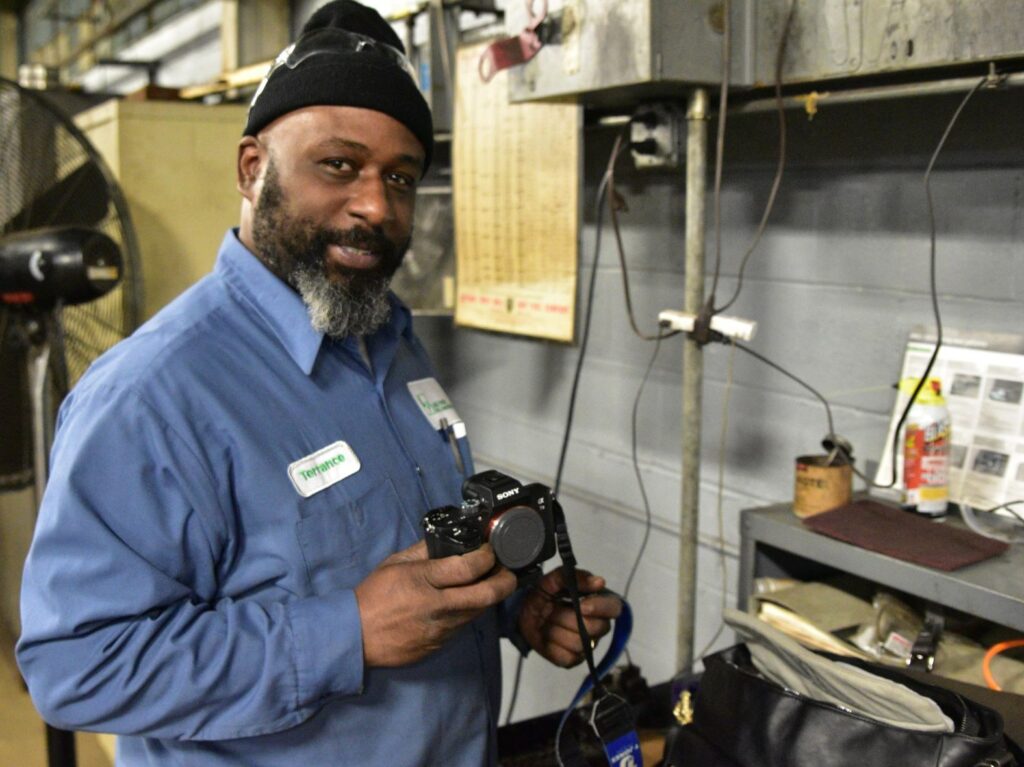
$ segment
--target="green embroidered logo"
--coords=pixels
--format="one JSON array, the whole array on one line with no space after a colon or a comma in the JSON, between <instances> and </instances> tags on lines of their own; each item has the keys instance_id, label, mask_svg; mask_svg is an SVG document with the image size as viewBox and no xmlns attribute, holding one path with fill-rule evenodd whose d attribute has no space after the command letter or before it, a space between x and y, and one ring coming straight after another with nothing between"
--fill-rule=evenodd
<instances>
[{"instance_id":1,"label":"green embroidered logo","mask_svg":"<svg viewBox=\"0 0 1024 767\"><path fill-rule=\"evenodd\" d=\"M417 401L425 413L429 415L440 413L453 408L452 404L445 398L438 399L433 401L429 399L421 393L416 395Z\"/></svg>"},{"instance_id":2,"label":"green embroidered logo","mask_svg":"<svg viewBox=\"0 0 1024 767\"><path fill-rule=\"evenodd\" d=\"M337 465L343 463L346 459L343 454L339 454L316 465L309 469L300 470L299 472L303 479L309 480Z\"/></svg>"}]
</instances>

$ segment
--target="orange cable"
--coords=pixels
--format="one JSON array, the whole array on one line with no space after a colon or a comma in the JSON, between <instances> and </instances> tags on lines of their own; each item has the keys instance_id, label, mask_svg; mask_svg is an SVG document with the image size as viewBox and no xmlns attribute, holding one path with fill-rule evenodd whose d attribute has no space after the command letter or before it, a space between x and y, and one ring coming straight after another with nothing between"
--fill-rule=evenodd
<instances>
[{"instance_id":1,"label":"orange cable","mask_svg":"<svg viewBox=\"0 0 1024 767\"><path fill-rule=\"evenodd\" d=\"M997 643L989 648L985 654L982 664L982 672L988 687L996 691L1002 691L1001 687L996 681L992 675L990 665L993 658L997 655L1006 650L1018 647L1024 647L1024 638Z\"/></svg>"}]
</instances>

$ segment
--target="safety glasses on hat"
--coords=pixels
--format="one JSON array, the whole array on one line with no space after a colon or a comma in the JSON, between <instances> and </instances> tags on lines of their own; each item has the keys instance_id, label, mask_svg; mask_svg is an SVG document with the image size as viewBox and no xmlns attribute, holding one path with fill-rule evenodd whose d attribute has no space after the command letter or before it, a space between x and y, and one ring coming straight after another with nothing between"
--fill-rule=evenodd
<instances>
[{"instance_id":1,"label":"safety glasses on hat","mask_svg":"<svg viewBox=\"0 0 1024 767\"><path fill-rule=\"evenodd\" d=\"M287 47L278 55L267 74L261 82L250 104L250 109L255 105L266 85L275 72L284 67L295 69L314 57L340 57L355 54L365 55L368 61L376 61L383 65L396 66L407 74L415 84L417 79L415 70L406 56L399 50L392 46L368 36L334 27L326 27L304 33L298 40Z\"/></svg>"}]
</instances>

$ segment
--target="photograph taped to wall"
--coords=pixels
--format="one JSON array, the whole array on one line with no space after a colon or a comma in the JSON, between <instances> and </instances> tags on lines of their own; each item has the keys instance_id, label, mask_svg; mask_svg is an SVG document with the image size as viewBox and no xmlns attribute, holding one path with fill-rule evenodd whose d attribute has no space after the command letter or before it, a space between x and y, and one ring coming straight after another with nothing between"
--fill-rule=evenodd
<instances>
[{"instance_id":1,"label":"photograph taped to wall","mask_svg":"<svg viewBox=\"0 0 1024 767\"><path fill-rule=\"evenodd\" d=\"M1024 335L997 333L970 333L946 330L938 357L929 376L940 379L951 420L951 442L949 484L949 499L982 511L1024 496ZM909 337L899 378L920 377L935 348L935 335L916 329ZM892 447L895 428L908 400L908 395L901 392L897 398L889 426L885 449L874 481L886 485L891 477ZM901 483L901 456L897 456L898 487Z\"/></svg>"},{"instance_id":2,"label":"photograph taped to wall","mask_svg":"<svg viewBox=\"0 0 1024 767\"><path fill-rule=\"evenodd\" d=\"M456 321L458 325L569 342L573 341L575 324L581 171L581 106L563 103L508 104L508 74L500 72L485 84L479 73L479 61L487 43L458 49L453 151L453 186L456 244Z\"/></svg>"}]
</instances>

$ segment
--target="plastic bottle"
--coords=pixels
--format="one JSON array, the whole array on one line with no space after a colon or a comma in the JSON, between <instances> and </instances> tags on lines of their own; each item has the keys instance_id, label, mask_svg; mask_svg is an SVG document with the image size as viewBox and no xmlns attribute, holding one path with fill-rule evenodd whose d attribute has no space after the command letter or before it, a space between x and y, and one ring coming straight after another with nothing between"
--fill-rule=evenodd
<instances>
[{"instance_id":1,"label":"plastic bottle","mask_svg":"<svg viewBox=\"0 0 1024 767\"><path fill-rule=\"evenodd\" d=\"M903 469L904 491L903 507L929 517L940 517L946 514L949 495L948 481L949 473L951 426L950 414L942 394L940 379L929 377L908 413L903 429ZM921 379L907 377L900 382L900 389L910 397Z\"/></svg>"}]
</instances>

